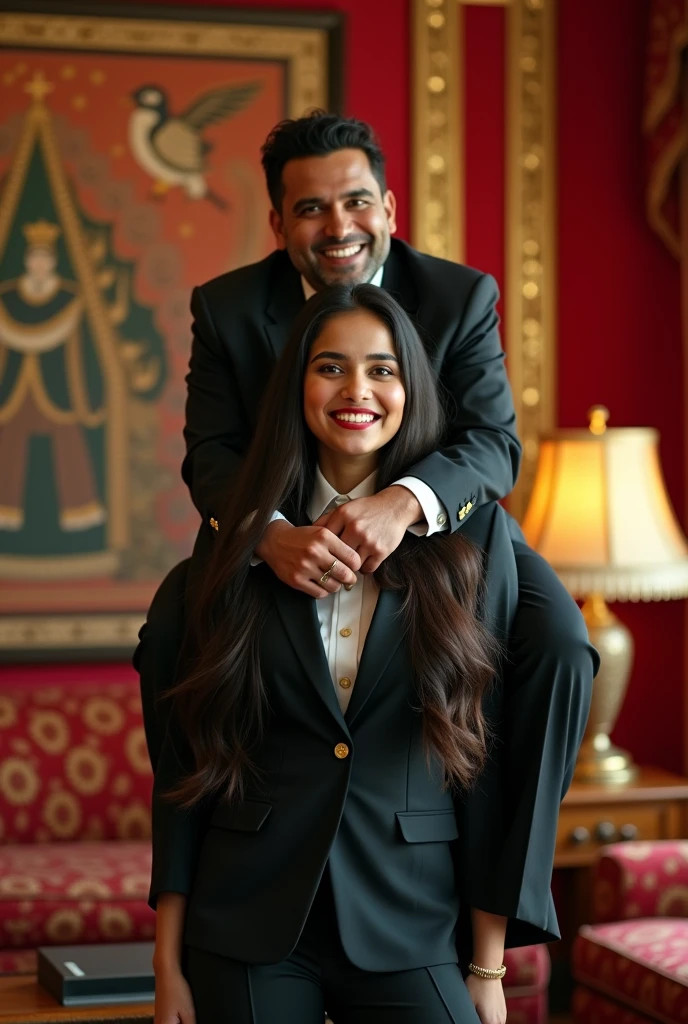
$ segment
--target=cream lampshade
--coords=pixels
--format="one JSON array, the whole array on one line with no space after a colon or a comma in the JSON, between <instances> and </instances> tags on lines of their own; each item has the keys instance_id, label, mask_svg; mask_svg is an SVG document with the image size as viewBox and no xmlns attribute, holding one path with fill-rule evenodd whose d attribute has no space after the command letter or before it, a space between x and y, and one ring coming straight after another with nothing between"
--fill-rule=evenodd
<instances>
[{"instance_id":1,"label":"cream lampshade","mask_svg":"<svg viewBox=\"0 0 688 1024\"><path fill-rule=\"evenodd\" d=\"M648 428L605 428L610 413L600 405L590 410L590 430L560 430L542 438L535 481L523 524L526 539L553 567L573 596L585 600L582 609L593 644L600 653L601 666L594 685L591 712L576 769L576 779L589 782L629 782L638 773L629 754L612 745L609 739L626 691L634 654L631 633L609 609L605 601L664 600L688 596L688 545L679 526L666 492L658 454L658 431Z\"/></svg>"}]
</instances>

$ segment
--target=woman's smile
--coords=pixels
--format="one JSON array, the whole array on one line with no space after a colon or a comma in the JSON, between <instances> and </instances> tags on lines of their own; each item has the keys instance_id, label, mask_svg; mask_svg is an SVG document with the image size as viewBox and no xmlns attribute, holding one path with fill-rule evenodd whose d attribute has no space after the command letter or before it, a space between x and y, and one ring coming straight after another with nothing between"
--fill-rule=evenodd
<instances>
[{"instance_id":1,"label":"woman's smile","mask_svg":"<svg viewBox=\"0 0 688 1024\"><path fill-rule=\"evenodd\" d=\"M332 411L328 414L340 428L351 430L366 430L381 420L382 418L381 414L365 409L357 408L343 408Z\"/></svg>"}]
</instances>

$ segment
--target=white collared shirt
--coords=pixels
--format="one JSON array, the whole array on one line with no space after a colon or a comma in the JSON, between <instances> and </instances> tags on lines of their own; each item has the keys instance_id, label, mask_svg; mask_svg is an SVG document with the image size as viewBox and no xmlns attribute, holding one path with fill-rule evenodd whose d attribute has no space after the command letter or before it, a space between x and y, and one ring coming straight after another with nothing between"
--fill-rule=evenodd
<instances>
[{"instance_id":1,"label":"white collared shirt","mask_svg":"<svg viewBox=\"0 0 688 1024\"><path fill-rule=\"evenodd\" d=\"M372 574L358 572L356 584L348 592L343 586L335 593L315 601L320 628L321 638L342 713L346 712L355 682L362 652L375 609L379 592L377 584ZM375 472L346 495L340 495L327 481L318 467L316 473L313 492L308 508L308 515L313 523L322 515L347 501L374 494Z\"/></svg>"}]
</instances>

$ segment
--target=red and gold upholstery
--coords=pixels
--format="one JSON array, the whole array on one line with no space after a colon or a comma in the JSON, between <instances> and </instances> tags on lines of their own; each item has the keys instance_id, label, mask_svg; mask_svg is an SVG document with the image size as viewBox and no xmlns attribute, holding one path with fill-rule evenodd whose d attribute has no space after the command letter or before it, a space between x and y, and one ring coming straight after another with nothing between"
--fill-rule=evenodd
<instances>
[{"instance_id":1,"label":"red and gold upholstery","mask_svg":"<svg viewBox=\"0 0 688 1024\"><path fill-rule=\"evenodd\" d=\"M584 1023L598 1021L613 1024L659 1021L671 1024L688 1021L688 843L677 841L618 843L604 849L595 868L594 901L597 924L581 928L575 942L573 956L573 973L579 984L574 997L574 1020Z\"/></svg>"},{"instance_id":2,"label":"red and gold upholstery","mask_svg":"<svg viewBox=\"0 0 688 1024\"><path fill-rule=\"evenodd\" d=\"M551 967L549 953L545 945L510 948L505 951L504 961L507 971L504 981L504 988L507 1001L508 1017L509 1024L548 1024L548 989Z\"/></svg>"},{"instance_id":3,"label":"red and gold upholstery","mask_svg":"<svg viewBox=\"0 0 688 1024\"><path fill-rule=\"evenodd\" d=\"M82 840L141 839L150 837L150 806L151 770L147 752L137 683L129 682L46 688L28 684L14 690L0 689L0 843L39 843Z\"/></svg>"},{"instance_id":4,"label":"red and gold upholstery","mask_svg":"<svg viewBox=\"0 0 688 1024\"><path fill-rule=\"evenodd\" d=\"M688 917L688 841L664 841L660 842L629 842L608 847L601 854L596 866L593 893L595 919L598 923L648 917Z\"/></svg>"},{"instance_id":5,"label":"red and gold upholstery","mask_svg":"<svg viewBox=\"0 0 688 1024\"><path fill-rule=\"evenodd\" d=\"M572 1006L575 1021L584 1021L588 1024L655 1024L653 1019L622 1006L618 1002L606 998L597 993L579 985L574 992Z\"/></svg>"},{"instance_id":6,"label":"red and gold upholstery","mask_svg":"<svg viewBox=\"0 0 688 1024\"><path fill-rule=\"evenodd\" d=\"M35 946L76 942L150 940L154 933L154 915L146 903L150 873L150 808L151 772L145 743L137 679L130 677L127 681L45 687L23 683L19 688L0 687L0 973L35 970Z\"/></svg>"}]
</instances>

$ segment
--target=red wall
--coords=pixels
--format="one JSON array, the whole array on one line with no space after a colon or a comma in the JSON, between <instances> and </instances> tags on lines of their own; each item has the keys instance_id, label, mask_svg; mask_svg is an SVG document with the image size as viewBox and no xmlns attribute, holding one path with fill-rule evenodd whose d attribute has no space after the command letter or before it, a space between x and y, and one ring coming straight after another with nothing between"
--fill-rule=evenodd
<instances>
[{"instance_id":1,"label":"red wall","mask_svg":"<svg viewBox=\"0 0 688 1024\"><path fill-rule=\"evenodd\" d=\"M671 499L684 523L684 486L683 413L679 267L646 225L643 201L643 160L641 131L644 49L649 0L560 0L559 37L559 416L562 427L584 426L589 405L601 402L611 409L611 426L654 425L661 431L661 455ZM613 738L630 748L636 759L682 771L684 603L675 601L637 605L621 604L613 608L634 634L636 651L633 675Z\"/></svg>"},{"instance_id":2,"label":"red wall","mask_svg":"<svg viewBox=\"0 0 688 1024\"><path fill-rule=\"evenodd\" d=\"M641 115L644 45L649 0L559 0L559 344L559 415L561 426L583 426L589 405L600 401L611 407L612 425L653 425L662 433L662 456L671 498L683 516L682 375L678 268L646 225L643 206ZM409 0L298 0L272 0L268 5L252 1L252 7L338 9L346 14L346 112L374 123L388 157L389 181L399 200L399 235L407 237L409 221ZM501 283L504 275L504 9L466 8L466 193L466 261L493 273ZM638 760L682 770L683 606L679 601L659 604L618 606L617 612L632 630L636 644L635 670L614 738L629 746Z\"/></svg>"}]
</instances>

